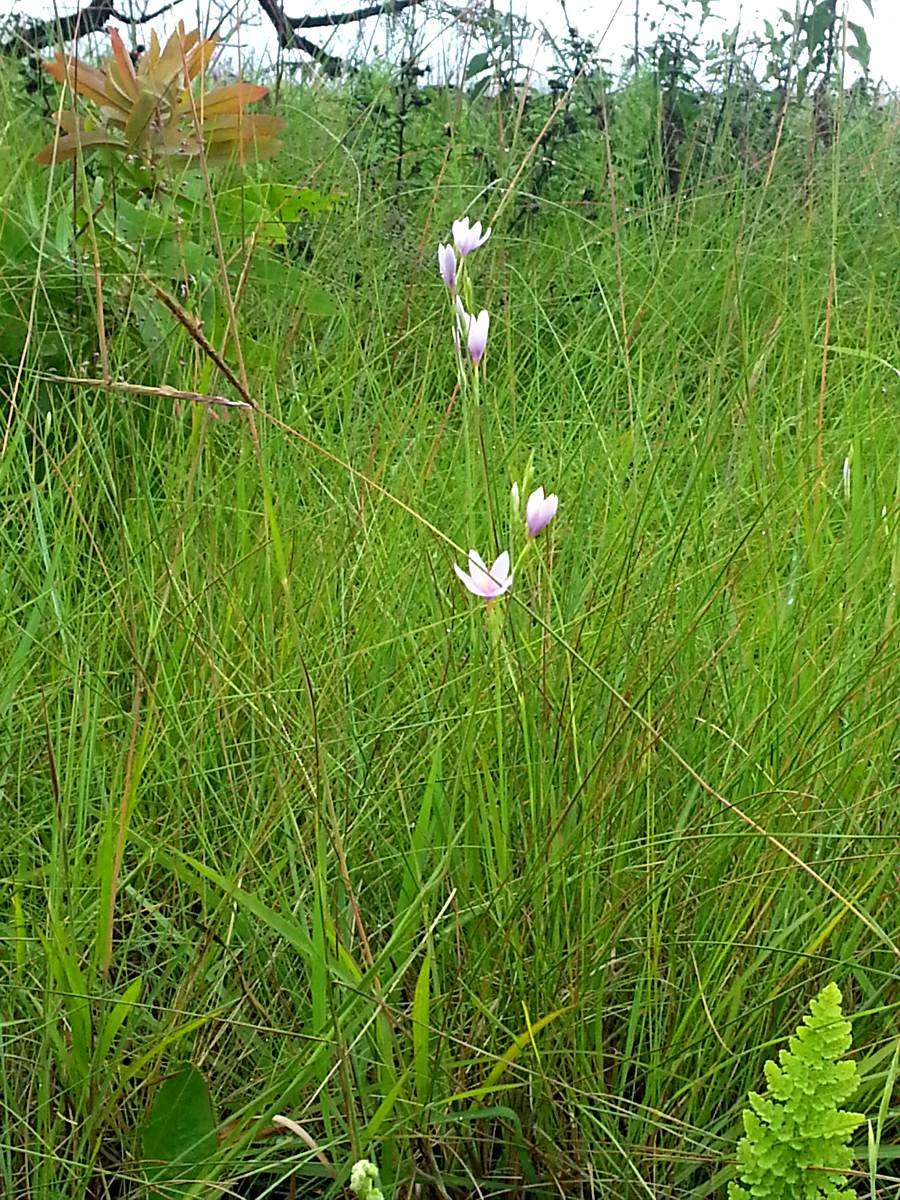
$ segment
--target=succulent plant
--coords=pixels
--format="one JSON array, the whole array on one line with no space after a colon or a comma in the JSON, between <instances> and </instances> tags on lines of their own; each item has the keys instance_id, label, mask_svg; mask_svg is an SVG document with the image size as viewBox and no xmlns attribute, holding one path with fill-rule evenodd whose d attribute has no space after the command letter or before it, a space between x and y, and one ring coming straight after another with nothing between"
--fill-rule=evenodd
<instances>
[{"instance_id":1,"label":"succulent plant","mask_svg":"<svg viewBox=\"0 0 900 1200\"><path fill-rule=\"evenodd\" d=\"M80 152L103 148L149 160L172 159L189 160L202 154L210 164L269 157L281 147L275 137L284 124L278 117L246 113L246 107L262 99L269 89L243 80L208 90L202 85L217 41L215 36L202 39L199 30L186 34L181 22L162 48L154 31L148 51L134 64L117 30L108 30L113 54L98 69L58 51L55 60L43 64L52 77L92 103L96 112L88 119L73 109L59 111L57 136L39 151L36 161L43 164L70 160Z\"/></svg>"}]
</instances>

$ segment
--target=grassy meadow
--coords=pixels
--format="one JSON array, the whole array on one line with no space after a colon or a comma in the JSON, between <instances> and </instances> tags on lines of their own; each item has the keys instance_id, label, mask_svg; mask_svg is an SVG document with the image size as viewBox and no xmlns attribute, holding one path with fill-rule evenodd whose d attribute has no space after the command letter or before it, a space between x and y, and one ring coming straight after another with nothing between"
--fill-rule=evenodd
<instances>
[{"instance_id":1,"label":"grassy meadow","mask_svg":"<svg viewBox=\"0 0 900 1200\"><path fill-rule=\"evenodd\" d=\"M386 1197L724 1198L747 1095L823 984L841 985L861 1081L850 1190L868 1200L900 1195L897 1137L898 891L898 324L896 112L845 104L832 142L812 147L808 112L791 112L775 157L755 166L719 141L696 148L697 179L669 191L655 131L637 139L644 82L623 93L620 125L556 144L553 187L529 193L543 118L438 91L410 125L400 163L378 131L378 110L336 86L281 86L282 152L244 175L187 171L184 186L202 209L228 193L193 265L173 228L152 233L167 255L102 224L120 202L99 157L48 169L32 161L53 127L8 71L0 95L0 495L0 1194L17 1199L343 1196L356 1158L377 1161ZM492 315L481 386L459 391L447 297L435 253L463 212L494 226L490 240L467 259L476 303ZM488 559L526 544L509 492L530 481L560 495L559 515L531 545L507 596L489 607L463 589L452 570L473 545ZM212 1113L213 1132L166 1175L148 1169L156 1100L171 1081L184 1080L183 1112ZM263 181L308 187L315 200L280 231L262 230L239 201ZM194 317L228 375L152 289L155 283ZM254 408L227 408L165 391L250 398Z\"/></svg>"}]
</instances>

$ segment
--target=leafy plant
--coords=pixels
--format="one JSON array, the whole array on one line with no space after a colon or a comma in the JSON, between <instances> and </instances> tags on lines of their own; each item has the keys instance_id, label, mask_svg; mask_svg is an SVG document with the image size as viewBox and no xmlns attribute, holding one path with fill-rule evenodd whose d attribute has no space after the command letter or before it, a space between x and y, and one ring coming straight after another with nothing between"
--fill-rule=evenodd
<instances>
[{"instance_id":1,"label":"leafy plant","mask_svg":"<svg viewBox=\"0 0 900 1200\"><path fill-rule=\"evenodd\" d=\"M199 1177L216 1148L215 1117L207 1083L203 1075L193 1066L187 1065L164 1081L158 1091L142 1134L142 1146L149 1179L161 1185L150 1194L159 1200L188 1195L192 1189L192 1177Z\"/></svg>"},{"instance_id":2,"label":"leafy plant","mask_svg":"<svg viewBox=\"0 0 900 1200\"><path fill-rule=\"evenodd\" d=\"M214 36L202 40L198 30L186 35L181 22L162 48L154 31L149 48L135 66L116 30L109 30L113 54L99 69L58 52L54 61L45 64L46 69L59 83L64 83L95 106L97 119L86 119L72 109L59 111L57 136L38 152L37 161L44 165L71 159L80 151L103 148L152 160L171 158L187 161L203 153L209 162L272 156L281 147L275 136L284 125L279 117L245 113L246 107L267 95L268 88L244 81L206 91L202 86L195 93L191 86L205 75L218 39Z\"/></svg>"},{"instance_id":3,"label":"leafy plant","mask_svg":"<svg viewBox=\"0 0 900 1200\"><path fill-rule=\"evenodd\" d=\"M744 1186L733 1182L729 1188L729 1200L770 1197L779 1200L853 1200L854 1192L842 1187L843 1175L852 1162L847 1142L852 1131L863 1121L863 1114L841 1110L840 1105L848 1100L858 1088L858 1073L854 1061L838 1061L851 1045L851 1025L842 1015L840 989L832 981L812 1002L809 1012L776 1063L768 1060L765 1067L769 1096L749 1093L750 1108L744 1111L745 1136L738 1145L739 1175Z\"/></svg>"}]
</instances>

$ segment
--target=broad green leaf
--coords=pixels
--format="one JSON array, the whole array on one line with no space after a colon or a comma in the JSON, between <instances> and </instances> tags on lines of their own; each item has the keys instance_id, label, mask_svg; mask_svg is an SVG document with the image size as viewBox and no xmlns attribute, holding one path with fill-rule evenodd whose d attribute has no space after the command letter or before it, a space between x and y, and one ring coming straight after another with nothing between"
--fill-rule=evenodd
<instances>
[{"instance_id":1,"label":"broad green leaf","mask_svg":"<svg viewBox=\"0 0 900 1200\"><path fill-rule=\"evenodd\" d=\"M142 1133L142 1148L148 1181L165 1185L150 1192L151 1196L160 1200L189 1195L195 1182L203 1178L204 1170L216 1150L215 1119L207 1083L200 1071L189 1064L164 1081L156 1094L149 1117Z\"/></svg>"},{"instance_id":2,"label":"broad green leaf","mask_svg":"<svg viewBox=\"0 0 900 1200\"><path fill-rule=\"evenodd\" d=\"M489 67L490 63L490 55L486 52L481 52L476 54L470 59L465 72L465 79L471 79L478 75Z\"/></svg>"},{"instance_id":3,"label":"broad green leaf","mask_svg":"<svg viewBox=\"0 0 900 1200\"><path fill-rule=\"evenodd\" d=\"M309 315L319 317L330 317L336 313L337 307L334 298L320 285L313 283L309 283L304 290L299 298L299 304Z\"/></svg>"},{"instance_id":4,"label":"broad green leaf","mask_svg":"<svg viewBox=\"0 0 900 1200\"><path fill-rule=\"evenodd\" d=\"M847 54L856 60L867 72L870 62L871 48L864 28L856 23L848 21L848 26L853 33L856 40L856 45L847 47Z\"/></svg>"},{"instance_id":5,"label":"broad green leaf","mask_svg":"<svg viewBox=\"0 0 900 1200\"><path fill-rule=\"evenodd\" d=\"M337 312L337 305L333 296L311 276L308 270L289 261L276 253L269 252L256 255L251 267L251 278L255 284L262 285L266 288L277 287L292 297L292 307L315 317L331 317Z\"/></svg>"},{"instance_id":6,"label":"broad green leaf","mask_svg":"<svg viewBox=\"0 0 900 1200\"><path fill-rule=\"evenodd\" d=\"M836 18L835 0L820 0L806 21L807 43L810 51L824 43L827 31Z\"/></svg>"},{"instance_id":7,"label":"broad green leaf","mask_svg":"<svg viewBox=\"0 0 900 1200\"><path fill-rule=\"evenodd\" d=\"M222 237L241 238L256 237L257 243L264 242L284 245L287 241L287 233L283 223L268 206L254 201L239 190L233 190L217 196L215 204L217 220Z\"/></svg>"},{"instance_id":8,"label":"broad green leaf","mask_svg":"<svg viewBox=\"0 0 900 1200\"><path fill-rule=\"evenodd\" d=\"M174 230L171 221L159 213L146 208L141 208L122 198L117 198L115 209L115 225L117 234L126 241L135 244L158 241L173 238Z\"/></svg>"}]
</instances>

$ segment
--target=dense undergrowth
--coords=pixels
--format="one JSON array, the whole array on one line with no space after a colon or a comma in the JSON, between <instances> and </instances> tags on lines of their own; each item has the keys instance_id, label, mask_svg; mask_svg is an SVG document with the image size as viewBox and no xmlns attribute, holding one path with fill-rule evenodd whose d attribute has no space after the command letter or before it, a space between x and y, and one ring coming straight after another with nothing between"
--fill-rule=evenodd
<instances>
[{"instance_id":1,"label":"dense undergrowth","mask_svg":"<svg viewBox=\"0 0 900 1200\"><path fill-rule=\"evenodd\" d=\"M183 205L152 226L145 191L97 159L51 172L32 163L48 124L8 74L0 150L0 377L4 413L0 484L0 831L1 1193L13 1197L342 1195L353 1160L376 1159L386 1196L722 1197L733 1174L745 1097L816 991L837 980L852 1022L861 1114L847 1185L868 1198L895 1195L897 961L897 378L896 111L838 97L832 136L823 140L807 107L792 108L774 156L743 153L732 120L710 122L716 141L682 139L673 187L654 79L639 75L541 164L533 144L553 105L434 92L407 120L399 169L395 131L366 82L280 89L283 153L243 175L212 175L219 246L200 172L169 183ZM477 295L493 316L472 476L436 248L460 213L492 219L492 240L477 252ZM497 553L510 543L509 490L533 456L534 479L560 495L560 511L501 607L499 628L456 582L451 565L470 544ZM210 1090L218 1134L195 1170L147 1184L142 1135L162 1082L190 1061ZM235 378L219 370L153 286L198 318ZM140 389L167 388L240 400L238 381L256 412ZM307 188L285 218L264 185ZM119 390L59 381L102 378L103 357ZM314 1149L273 1116L299 1123Z\"/></svg>"}]
</instances>

